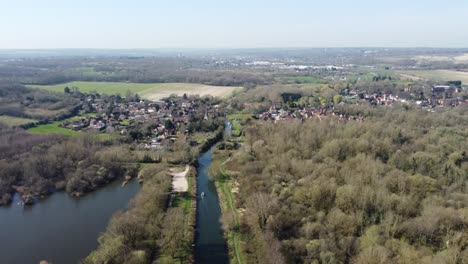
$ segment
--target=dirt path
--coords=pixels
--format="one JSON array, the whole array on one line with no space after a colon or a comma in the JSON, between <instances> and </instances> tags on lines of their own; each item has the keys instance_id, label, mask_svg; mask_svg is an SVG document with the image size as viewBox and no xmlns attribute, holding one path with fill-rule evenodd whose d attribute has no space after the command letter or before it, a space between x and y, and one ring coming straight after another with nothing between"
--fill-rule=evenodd
<instances>
[{"instance_id":1,"label":"dirt path","mask_svg":"<svg viewBox=\"0 0 468 264\"><path fill-rule=\"evenodd\" d=\"M172 181L173 191L176 192L187 192L188 190L188 182L186 178L186 176L189 170L189 166L187 164L186 167L184 171L180 172L170 172L170 175L174 176L173 177Z\"/></svg>"}]
</instances>

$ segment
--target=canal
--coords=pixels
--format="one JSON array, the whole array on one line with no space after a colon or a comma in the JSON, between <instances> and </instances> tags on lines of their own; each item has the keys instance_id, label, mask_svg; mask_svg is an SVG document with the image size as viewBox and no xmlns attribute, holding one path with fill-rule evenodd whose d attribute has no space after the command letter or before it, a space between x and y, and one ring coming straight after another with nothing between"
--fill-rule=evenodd
<instances>
[{"instance_id":1,"label":"canal","mask_svg":"<svg viewBox=\"0 0 468 264\"><path fill-rule=\"evenodd\" d=\"M214 263L219 264L229 263L229 258L227 245L223 235L222 227L220 222L221 212L218 196L214 182L208 177L208 168L210 167L212 159L213 147L210 150L202 154L198 160L199 166L197 170L197 223L196 230L195 253L195 263L208 264ZM231 127L229 123L226 123L225 130L225 136L231 134ZM204 198L200 195L204 193Z\"/></svg>"}]
</instances>

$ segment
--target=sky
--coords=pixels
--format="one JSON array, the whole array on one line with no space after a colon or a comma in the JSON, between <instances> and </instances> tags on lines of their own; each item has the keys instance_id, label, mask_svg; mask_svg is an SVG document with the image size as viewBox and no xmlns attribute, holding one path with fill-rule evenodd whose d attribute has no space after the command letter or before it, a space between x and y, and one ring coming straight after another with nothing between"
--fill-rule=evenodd
<instances>
[{"instance_id":1,"label":"sky","mask_svg":"<svg viewBox=\"0 0 468 264\"><path fill-rule=\"evenodd\" d=\"M269 48L292 47L468 47L468 0L262 0L134 0L130 1L116 0L0 0L0 49L48 49L61 48L140 49L173 48Z\"/></svg>"}]
</instances>

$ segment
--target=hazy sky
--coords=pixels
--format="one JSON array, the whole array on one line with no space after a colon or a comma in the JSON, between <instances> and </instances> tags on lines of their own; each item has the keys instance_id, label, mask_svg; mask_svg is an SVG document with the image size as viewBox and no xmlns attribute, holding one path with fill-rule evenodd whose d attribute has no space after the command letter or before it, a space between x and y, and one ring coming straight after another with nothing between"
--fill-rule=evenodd
<instances>
[{"instance_id":1,"label":"hazy sky","mask_svg":"<svg viewBox=\"0 0 468 264\"><path fill-rule=\"evenodd\" d=\"M305 47L342 47L365 46L406 47L468 47L468 0L281 0L169 0L163 1L149 0L0 0L0 48L203 48Z\"/></svg>"}]
</instances>

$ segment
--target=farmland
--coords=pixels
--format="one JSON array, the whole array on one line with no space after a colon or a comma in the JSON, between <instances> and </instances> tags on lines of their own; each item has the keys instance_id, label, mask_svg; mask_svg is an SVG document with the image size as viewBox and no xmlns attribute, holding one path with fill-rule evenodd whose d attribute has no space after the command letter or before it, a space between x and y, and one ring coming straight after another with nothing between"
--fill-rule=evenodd
<instances>
[{"instance_id":1,"label":"farmland","mask_svg":"<svg viewBox=\"0 0 468 264\"><path fill-rule=\"evenodd\" d=\"M422 70L418 71L414 70L416 71L408 71L400 72L404 75L402 76L408 77L413 76L418 78L429 79L427 80L448 81L459 80L466 84L468 83L468 72L462 72L450 70Z\"/></svg>"},{"instance_id":2,"label":"farmland","mask_svg":"<svg viewBox=\"0 0 468 264\"><path fill-rule=\"evenodd\" d=\"M132 92L137 93L143 98L150 100L158 100L162 98L167 97L172 94L183 95L184 93L189 94L209 95L221 97L226 97L232 94L233 91L240 87L215 86L186 83L138 83L116 82L71 82L62 84L42 86L43 85L33 85L29 87L44 89L57 92L64 92L64 88L67 87L71 88L76 87L82 92L93 92L95 91L102 94L120 94L121 96L125 96L126 92L130 90Z\"/></svg>"},{"instance_id":3,"label":"farmland","mask_svg":"<svg viewBox=\"0 0 468 264\"><path fill-rule=\"evenodd\" d=\"M0 123L3 123L11 127L18 126L30 123L37 121L33 119L24 118L9 116L1 115L0 118Z\"/></svg>"}]
</instances>

